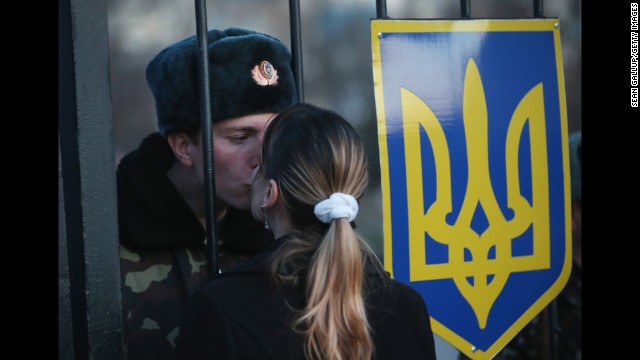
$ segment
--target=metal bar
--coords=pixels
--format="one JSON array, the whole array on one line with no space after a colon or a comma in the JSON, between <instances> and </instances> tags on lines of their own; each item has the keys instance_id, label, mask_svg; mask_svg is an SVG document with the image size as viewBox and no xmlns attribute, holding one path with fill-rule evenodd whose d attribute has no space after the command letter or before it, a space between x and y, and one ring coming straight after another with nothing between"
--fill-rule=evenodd
<instances>
[{"instance_id":1,"label":"metal bar","mask_svg":"<svg viewBox=\"0 0 640 360\"><path fill-rule=\"evenodd\" d=\"M218 273L218 255L216 230L217 226L215 219L215 195L216 197L214 182L215 178L212 130L211 116L210 91L208 61L208 46L207 35L208 31L206 15L206 0L195 0L198 49L198 62L200 93L200 107L203 149L205 186L206 228L209 260L208 265L209 276L212 277Z\"/></svg>"},{"instance_id":2,"label":"metal bar","mask_svg":"<svg viewBox=\"0 0 640 360\"><path fill-rule=\"evenodd\" d=\"M470 0L460 0L461 17L464 19L469 19L471 16L471 11Z\"/></svg>"},{"instance_id":3,"label":"metal bar","mask_svg":"<svg viewBox=\"0 0 640 360\"><path fill-rule=\"evenodd\" d=\"M533 0L534 12L534 17L537 18L543 18L545 17L543 9L543 0Z\"/></svg>"},{"instance_id":4,"label":"metal bar","mask_svg":"<svg viewBox=\"0 0 640 360\"><path fill-rule=\"evenodd\" d=\"M64 209L64 198L62 169L60 151L60 146L58 146L58 197L59 201L58 206L58 280L58 359L75 359L74 352L74 327L72 321L72 308L70 286L70 280L68 256L65 212ZM83 347L87 344L83 342Z\"/></svg>"},{"instance_id":5,"label":"metal bar","mask_svg":"<svg viewBox=\"0 0 640 360\"><path fill-rule=\"evenodd\" d=\"M88 358L88 327L86 315L87 310L85 292L84 245L81 238L80 227L82 216L79 205L70 207L71 204L80 204L79 190L78 156L72 156L71 151L77 152L77 138L71 134L77 127L77 114L73 111L75 107L75 93L73 73L73 41L72 37L70 0L59 0L59 50L58 54L59 74L58 90L59 136L59 146L61 159L60 170L63 187L61 198L64 213L59 213L59 220L70 228L64 232L62 241L67 249L69 306L69 313L59 312L59 317L70 316L72 332L71 344L65 344L59 343L58 354L78 354L78 358ZM61 346L70 345L70 349ZM64 211L66 205L70 208Z\"/></svg>"},{"instance_id":6,"label":"metal bar","mask_svg":"<svg viewBox=\"0 0 640 360\"><path fill-rule=\"evenodd\" d=\"M559 332L563 330L558 327L557 306L557 298L551 302L549 309L549 323L550 359L553 360L559 360Z\"/></svg>"},{"instance_id":7,"label":"metal bar","mask_svg":"<svg viewBox=\"0 0 640 360\"><path fill-rule=\"evenodd\" d=\"M549 355L551 360L559 360L559 332L562 329L559 329L557 313L557 299L554 299L548 307L549 311L548 331L549 341ZM543 0L533 0L533 8L534 18L544 18Z\"/></svg>"},{"instance_id":8,"label":"metal bar","mask_svg":"<svg viewBox=\"0 0 640 360\"><path fill-rule=\"evenodd\" d=\"M300 9L299 0L289 0L290 26L291 40L292 62L298 95L299 102L304 102L303 73L302 48L301 22L300 17Z\"/></svg>"},{"instance_id":9,"label":"metal bar","mask_svg":"<svg viewBox=\"0 0 640 360\"><path fill-rule=\"evenodd\" d=\"M377 19L388 19L387 12L386 4L386 0L376 0L376 13Z\"/></svg>"},{"instance_id":10,"label":"metal bar","mask_svg":"<svg viewBox=\"0 0 640 360\"><path fill-rule=\"evenodd\" d=\"M63 198L60 200L64 210L63 218L58 218L65 226L62 242L66 242L68 267L71 321L73 336L73 353L76 359L121 359L123 352L119 253L113 124L110 96L108 29L106 0L87 1L79 0L61 0L59 4L60 25L59 40L59 129L60 168ZM70 348L61 352L71 353Z\"/></svg>"}]
</instances>

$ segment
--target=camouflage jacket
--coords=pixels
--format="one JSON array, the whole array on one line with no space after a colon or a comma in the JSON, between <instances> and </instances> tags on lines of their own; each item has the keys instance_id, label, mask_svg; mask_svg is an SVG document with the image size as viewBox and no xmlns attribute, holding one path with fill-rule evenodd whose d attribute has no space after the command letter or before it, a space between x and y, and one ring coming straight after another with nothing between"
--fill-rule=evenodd
<instances>
[{"instance_id":1,"label":"camouflage jacket","mask_svg":"<svg viewBox=\"0 0 640 360\"><path fill-rule=\"evenodd\" d=\"M139 148L126 155L119 164L117 174L120 241L122 307L125 353L127 359L175 359L175 341L191 292L208 279L206 237L204 228L165 174L173 163L174 156L165 139L157 132L143 140ZM230 209L224 221L218 225L218 238L224 245L220 250L220 267L224 270L233 266L237 261L247 259L266 246L267 242L262 225L254 220L248 212L241 212Z\"/></svg>"}]
</instances>

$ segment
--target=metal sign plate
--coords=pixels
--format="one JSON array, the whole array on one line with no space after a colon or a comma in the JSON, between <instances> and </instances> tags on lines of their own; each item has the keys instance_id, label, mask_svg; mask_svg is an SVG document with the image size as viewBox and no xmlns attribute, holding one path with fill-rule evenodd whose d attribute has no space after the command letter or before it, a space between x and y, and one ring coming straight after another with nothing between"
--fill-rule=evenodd
<instances>
[{"instance_id":1,"label":"metal sign plate","mask_svg":"<svg viewBox=\"0 0 640 360\"><path fill-rule=\"evenodd\" d=\"M558 19L531 19L527 20L419 20L372 20L371 27L374 79L382 177L384 228L384 263L395 279L410 285L422 294L427 304L434 332L473 359L491 358L560 292L566 283L571 269L570 192L566 108Z\"/></svg>"}]
</instances>

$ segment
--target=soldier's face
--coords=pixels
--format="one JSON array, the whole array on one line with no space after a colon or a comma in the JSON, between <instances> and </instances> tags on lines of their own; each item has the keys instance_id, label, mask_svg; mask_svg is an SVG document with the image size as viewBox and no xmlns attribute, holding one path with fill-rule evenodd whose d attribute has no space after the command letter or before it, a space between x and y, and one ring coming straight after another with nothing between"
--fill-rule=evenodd
<instances>
[{"instance_id":1,"label":"soldier's face","mask_svg":"<svg viewBox=\"0 0 640 360\"><path fill-rule=\"evenodd\" d=\"M250 192L252 171L259 165L259 154L267 124L275 114L271 113L265 113L232 118L213 124L214 168L216 198L218 204L227 205L240 210L249 210L251 203ZM204 176L203 161L198 160L200 175ZM200 144L200 155L202 152L202 144Z\"/></svg>"}]
</instances>

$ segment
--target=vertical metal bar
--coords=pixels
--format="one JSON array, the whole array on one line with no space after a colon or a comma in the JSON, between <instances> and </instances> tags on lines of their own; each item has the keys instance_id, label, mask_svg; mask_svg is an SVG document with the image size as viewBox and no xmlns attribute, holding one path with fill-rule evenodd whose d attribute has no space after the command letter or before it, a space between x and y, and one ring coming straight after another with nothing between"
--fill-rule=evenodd
<instances>
[{"instance_id":1,"label":"vertical metal bar","mask_svg":"<svg viewBox=\"0 0 640 360\"><path fill-rule=\"evenodd\" d=\"M61 160L61 173L63 188L63 197L59 200L63 206L70 206L69 210L65 211L62 220L69 229L64 232L64 242L68 252L67 256L69 285L69 314L58 311L60 316L70 315L72 331L71 344L58 344L59 346L72 345L71 349L59 348L58 353L77 354L77 358L88 358L88 327L86 314L87 308L85 294L85 273L83 256L84 246L81 239L82 234L76 233L82 229L77 225L82 223L82 216L79 205L71 207L70 204L79 204L79 180L77 156L72 156L78 150L77 138L72 134L77 127L77 115L75 111L75 95L73 63L73 42L70 0L59 0L59 48L58 57L59 71L58 110L60 122L59 127L59 144Z\"/></svg>"},{"instance_id":2,"label":"vertical metal bar","mask_svg":"<svg viewBox=\"0 0 640 360\"><path fill-rule=\"evenodd\" d=\"M376 13L377 19L387 19L388 17L387 15L386 0L376 0Z\"/></svg>"},{"instance_id":3,"label":"vertical metal bar","mask_svg":"<svg viewBox=\"0 0 640 360\"><path fill-rule=\"evenodd\" d=\"M471 16L471 11L470 0L460 0L461 17L465 19L469 19Z\"/></svg>"},{"instance_id":4,"label":"vertical metal bar","mask_svg":"<svg viewBox=\"0 0 640 360\"><path fill-rule=\"evenodd\" d=\"M550 360L559 360L559 332L563 329L559 329L557 313L557 298L550 303L549 309L549 332L548 330L549 336ZM544 18L543 0L533 0L534 14L534 18Z\"/></svg>"},{"instance_id":5,"label":"vertical metal bar","mask_svg":"<svg viewBox=\"0 0 640 360\"><path fill-rule=\"evenodd\" d=\"M559 329L557 315L557 301L558 300L554 299L549 306L549 319L548 326L550 357L551 360L559 360L559 344L558 333ZM533 13L535 18L544 18L543 0L533 0L533 5L534 9Z\"/></svg>"},{"instance_id":6,"label":"vertical metal bar","mask_svg":"<svg viewBox=\"0 0 640 360\"><path fill-rule=\"evenodd\" d=\"M543 9L543 0L533 0L534 12L534 17L537 18L543 18L545 17Z\"/></svg>"},{"instance_id":7,"label":"vertical metal bar","mask_svg":"<svg viewBox=\"0 0 640 360\"><path fill-rule=\"evenodd\" d=\"M301 22L300 17L300 9L299 0L289 0L290 26L291 40L292 62L298 95L299 102L304 102L303 73L302 48Z\"/></svg>"},{"instance_id":8,"label":"vertical metal bar","mask_svg":"<svg viewBox=\"0 0 640 360\"><path fill-rule=\"evenodd\" d=\"M559 360L559 332L563 330L558 327L557 308L557 298L551 302L549 309L549 323L550 359L553 360Z\"/></svg>"},{"instance_id":9,"label":"vertical metal bar","mask_svg":"<svg viewBox=\"0 0 640 360\"><path fill-rule=\"evenodd\" d=\"M198 50L198 62L200 93L200 107L203 148L203 153L205 177L205 196L206 218L206 228L209 260L208 265L209 276L212 277L218 273L218 255L216 230L217 226L215 219L215 210L214 161L211 115L210 92L208 61L208 46L207 35L208 31L206 13L206 0L195 0Z\"/></svg>"},{"instance_id":10,"label":"vertical metal bar","mask_svg":"<svg viewBox=\"0 0 640 360\"><path fill-rule=\"evenodd\" d=\"M70 286L70 280L67 244L66 223L64 208L64 201L63 180L60 150L60 146L58 146L58 197L59 201L58 206L58 301L58 359L75 359L74 350L72 315L72 310ZM59 17L59 20L63 18Z\"/></svg>"},{"instance_id":11,"label":"vertical metal bar","mask_svg":"<svg viewBox=\"0 0 640 360\"><path fill-rule=\"evenodd\" d=\"M121 359L123 352L118 232L113 125L110 96L108 28L106 0L87 1L79 0L63 0L58 2L61 22L59 37L59 141L64 213L65 238L67 249L71 321L73 330L73 355L79 359Z\"/></svg>"}]
</instances>

